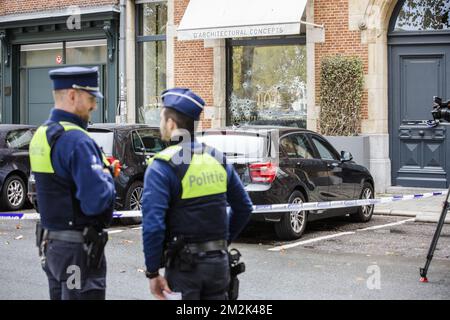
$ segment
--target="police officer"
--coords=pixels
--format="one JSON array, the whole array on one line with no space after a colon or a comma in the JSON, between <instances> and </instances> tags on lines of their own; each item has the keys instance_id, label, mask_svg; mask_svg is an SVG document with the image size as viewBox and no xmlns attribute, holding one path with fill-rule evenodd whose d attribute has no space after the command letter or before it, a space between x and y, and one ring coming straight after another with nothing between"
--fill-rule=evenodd
<instances>
[{"instance_id":1,"label":"police officer","mask_svg":"<svg viewBox=\"0 0 450 320\"><path fill-rule=\"evenodd\" d=\"M36 230L43 268L48 278L51 300L82 299L105 299L106 263L103 251L108 235L102 230L111 222L115 195L115 189L112 176L107 168L109 164L96 144L86 131L91 112L96 109L96 98L103 98L98 87L98 68L67 67L49 71L50 77L53 81L55 106L51 111L49 119L38 128L30 144L30 156L31 168L35 176L37 196L37 202L41 217L40 225Z\"/></svg>"},{"instance_id":2,"label":"police officer","mask_svg":"<svg viewBox=\"0 0 450 320\"><path fill-rule=\"evenodd\" d=\"M230 278L227 250L228 243L237 237L248 221L252 208L252 203L233 167L224 163L224 156L218 151L201 144L193 139L196 124L205 104L203 100L189 89L181 88L173 88L163 92L160 128L163 140L172 141L171 146L154 156L145 174L142 213L143 211L143 239L146 269L146 275L150 280L150 290L157 299L164 299L175 293L181 293L183 299L226 299ZM165 277L159 274L159 268L165 266ZM227 215L227 201L231 207L231 213Z\"/></svg>"}]
</instances>

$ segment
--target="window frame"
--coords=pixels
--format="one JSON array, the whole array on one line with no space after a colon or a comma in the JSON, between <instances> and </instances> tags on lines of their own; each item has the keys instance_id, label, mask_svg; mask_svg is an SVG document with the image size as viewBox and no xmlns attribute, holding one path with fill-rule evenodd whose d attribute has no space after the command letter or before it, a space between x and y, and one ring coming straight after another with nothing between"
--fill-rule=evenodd
<instances>
[{"instance_id":1,"label":"window frame","mask_svg":"<svg viewBox=\"0 0 450 320\"><path fill-rule=\"evenodd\" d=\"M143 16L142 12L145 4L152 3L166 3L167 7L169 6L168 0L151 0L147 1L138 1L135 3L136 13L135 23L136 37L136 62L135 66L136 80L136 86L135 90L136 94L136 102L135 109L136 119L136 123L141 123L140 115L139 110L142 105L144 100L143 97L144 88L143 87L143 68L141 67L143 63L143 44L146 42L154 42L156 43L161 41L165 42L166 48L166 54L165 58L166 62L166 69L167 67L167 34L162 34L148 35L144 36L140 34L140 27L143 22ZM168 24L168 16L167 14L166 25ZM166 84L167 82L167 71L166 73ZM142 123L146 123L144 118Z\"/></svg>"},{"instance_id":2,"label":"window frame","mask_svg":"<svg viewBox=\"0 0 450 320\"><path fill-rule=\"evenodd\" d=\"M316 150L312 144L306 132L291 132L280 137L279 147L284 157L288 159L301 159L306 160L317 159L316 156ZM298 156L298 153L296 157L290 157L286 152L285 148L283 147L281 142L282 140L291 136L295 136L296 135L302 135L305 139L306 147L308 148L309 147L312 158L303 158Z\"/></svg>"},{"instance_id":3,"label":"window frame","mask_svg":"<svg viewBox=\"0 0 450 320\"><path fill-rule=\"evenodd\" d=\"M154 155L159 152L163 150L164 150L165 143L164 142L161 138L162 137L156 137L157 133L156 129L146 128L142 128L144 129L136 129L131 131L131 147L134 154L137 155L145 156ZM145 151L141 152L136 151L135 145L135 141L133 137L134 134L138 134L137 135L145 150L145 145L142 138L141 133L141 132L146 131L150 132L155 133L155 139L159 139L162 142L163 146L162 150L161 150L157 152L149 152Z\"/></svg>"},{"instance_id":4,"label":"window frame","mask_svg":"<svg viewBox=\"0 0 450 320\"><path fill-rule=\"evenodd\" d=\"M395 31L395 26L398 19L398 16L404 5L406 1L407 0L399 0L394 9L392 13L391 18L389 24L388 32L388 36L406 36L429 35L445 35L450 34L450 29L446 30L433 30L411 31Z\"/></svg>"},{"instance_id":5,"label":"window frame","mask_svg":"<svg viewBox=\"0 0 450 320\"><path fill-rule=\"evenodd\" d=\"M320 136L316 134L310 134L309 137L311 144L312 145L314 149L316 154L319 158L315 158L324 161L340 161L340 156L337 150L326 140ZM322 158L320 153L313 140L313 138L317 140L325 146L328 151L332 151L330 153L336 157L336 159L324 159Z\"/></svg>"}]
</instances>

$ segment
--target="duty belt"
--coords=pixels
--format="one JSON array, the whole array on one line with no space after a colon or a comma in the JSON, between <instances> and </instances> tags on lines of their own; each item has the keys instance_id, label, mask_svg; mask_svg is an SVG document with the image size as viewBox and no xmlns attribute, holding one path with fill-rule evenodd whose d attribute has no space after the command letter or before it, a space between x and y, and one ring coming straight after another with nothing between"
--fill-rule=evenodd
<instances>
[{"instance_id":1,"label":"duty belt","mask_svg":"<svg viewBox=\"0 0 450 320\"><path fill-rule=\"evenodd\" d=\"M198 243L190 243L186 244L186 246L192 254L194 254L202 252L207 252L214 251L227 250L227 241L225 240L217 240L213 241L210 241Z\"/></svg>"},{"instance_id":2,"label":"duty belt","mask_svg":"<svg viewBox=\"0 0 450 320\"><path fill-rule=\"evenodd\" d=\"M83 236L83 232L82 231L70 230L66 230L62 231L47 231L45 235L44 236L44 240L54 240L70 242L75 243L85 243L85 240Z\"/></svg>"}]
</instances>

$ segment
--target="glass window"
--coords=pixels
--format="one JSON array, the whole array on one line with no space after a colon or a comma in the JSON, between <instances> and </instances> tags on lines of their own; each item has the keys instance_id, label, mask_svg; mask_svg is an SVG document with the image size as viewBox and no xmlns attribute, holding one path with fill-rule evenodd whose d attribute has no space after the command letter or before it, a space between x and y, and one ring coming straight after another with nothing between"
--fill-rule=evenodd
<instances>
[{"instance_id":1,"label":"glass window","mask_svg":"<svg viewBox=\"0 0 450 320\"><path fill-rule=\"evenodd\" d=\"M63 52L63 43L47 43L43 44L23 45L20 47L21 55L21 62L22 66L30 67L43 66L56 66L62 64Z\"/></svg>"},{"instance_id":2,"label":"glass window","mask_svg":"<svg viewBox=\"0 0 450 320\"><path fill-rule=\"evenodd\" d=\"M166 79L166 38L165 38L167 22L167 1L153 1L151 2L137 5L138 19L138 25L137 50L138 54L137 63L137 106L138 122L155 126L159 126L160 118L160 93L167 88Z\"/></svg>"},{"instance_id":3,"label":"glass window","mask_svg":"<svg viewBox=\"0 0 450 320\"><path fill-rule=\"evenodd\" d=\"M250 158L262 158L267 152L267 138L264 136L260 136L256 134L226 134L206 133L205 135L196 137L198 141L214 148L215 148L223 153L228 157L239 157L244 156Z\"/></svg>"},{"instance_id":4,"label":"glass window","mask_svg":"<svg viewBox=\"0 0 450 320\"><path fill-rule=\"evenodd\" d=\"M450 13L450 1L446 0L406 0L398 14L394 29L394 31L423 31L446 30L450 30L450 23L449 19Z\"/></svg>"},{"instance_id":5,"label":"glass window","mask_svg":"<svg viewBox=\"0 0 450 320\"><path fill-rule=\"evenodd\" d=\"M281 140L280 144L283 150L289 158L294 158L313 159L313 152L305 136L300 134L293 134L286 137Z\"/></svg>"},{"instance_id":6,"label":"glass window","mask_svg":"<svg viewBox=\"0 0 450 320\"><path fill-rule=\"evenodd\" d=\"M338 160L338 158L334 151L323 141L322 141L315 137L312 137L312 140L318 151L321 159L324 160Z\"/></svg>"},{"instance_id":7,"label":"glass window","mask_svg":"<svg viewBox=\"0 0 450 320\"><path fill-rule=\"evenodd\" d=\"M89 133L92 138L102 150L106 156L111 156L113 155L113 151L114 133L112 132L89 132Z\"/></svg>"},{"instance_id":8,"label":"glass window","mask_svg":"<svg viewBox=\"0 0 450 320\"><path fill-rule=\"evenodd\" d=\"M307 104L306 81L306 45L297 45L257 46L232 46L232 65L231 94L228 98L229 107L228 114L230 123L275 124L306 128Z\"/></svg>"},{"instance_id":9,"label":"glass window","mask_svg":"<svg viewBox=\"0 0 450 320\"><path fill-rule=\"evenodd\" d=\"M66 43L66 64L89 64L106 63L107 57L107 43L106 38L102 40L81 41L69 42Z\"/></svg>"},{"instance_id":10,"label":"glass window","mask_svg":"<svg viewBox=\"0 0 450 320\"><path fill-rule=\"evenodd\" d=\"M143 42L138 45L142 53L141 56L141 69L139 83L142 91L141 101L140 105L143 106L139 109L140 121L150 125L159 126L160 118L159 114L160 112L160 95L162 91L166 89L166 41L152 41L150 42Z\"/></svg>"},{"instance_id":11,"label":"glass window","mask_svg":"<svg viewBox=\"0 0 450 320\"><path fill-rule=\"evenodd\" d=\"M140 132L134 131L132 134L133 148L134 152L139 153L148 153L153 154L162 151L166 146L165 144L154 131L146 130L148 131L138 131Z\"/></svg>"},{"instance_id":12,"label":"glass window","mask_svg":"<svg viewBox=\"0 0 450 320\"><path fill-rule=\"evenodd\" d=\"M139 34L142 36L155 35L162 35L166 34L167 16L167 4L164 0L159 2L146 3L141 5L139 14L141 15L139 30Z\"/></svg>"},{"instance_id":13,"label":"glass window","mask_svg":"<svg viewBox=\"0 0 450 320\"><path fill-rule=\"evenodd\" d=\"M6 146L9 148L17 149L28 150L30 142L33 136L34 132L34 130L30 129L24 129L20 130L9 131L6 137Z\"/></svg>"}]
</instances>

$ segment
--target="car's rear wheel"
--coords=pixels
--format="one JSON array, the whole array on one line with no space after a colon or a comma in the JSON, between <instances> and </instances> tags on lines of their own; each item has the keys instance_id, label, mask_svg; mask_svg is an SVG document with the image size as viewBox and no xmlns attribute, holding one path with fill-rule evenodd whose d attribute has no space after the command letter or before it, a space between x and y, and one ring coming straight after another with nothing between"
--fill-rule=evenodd
<instances>
[{"instance_id":1,"label":"car's rear wheel","mask_svg":"<svg viewBox=\"0 0 450 320\"><path fill-rule=\"evenodd\" d=\"M304 232L306 228L307 220L307 211L293 211L284 213L280 221L275 224L275 231L277 235L280 239L287 240L292 240L300 238ZM305 202L305 198L303 194L299 191L294 191L290 196L288 202L294 204L299 204Z\"/></svg>"},{"instance_id":2,"label":"car's rear wheel","mask_svg":"<svg viewBox=\"0 0 450 320\"><path fill-rule=\"evenodd\" d=\"M26 186L22 178L16 175L11 175L13 176L8 177L3 185L1 202L3 207L9 210L17 210L21 209L24 205L26 201Z\"/></svg>"},{"instance_id":3,"label":"car's rear wheel","mask_svg":"<svg viewBox=\"0 0 450 320\"><path fill-rule=\"evenodd\" d=\"M143 181L134 181L130 186L127 192L125 201L125 205L124 210L141 211L142 207ZM131 217L129 218L125 218L122 220L126 223L139 224L143 221L141 217Z\"/></svg>"},{"instance_id":4,"label":"car's rear wheel","mask_svg":"<svg viewBox=\"0 0 450 320\"><path fill-rule=\"evenodd\" d=\"M366 205L368 206L364 206L358 207L358 211L354 214L350 215L353 221L360 222L368 222L372 217L374 210L374 205ZM374 189L370 183L366 182L365 182L362 189L360 196L360 199L373 199L374 197Z\"/></svg>"}]
</instances>

